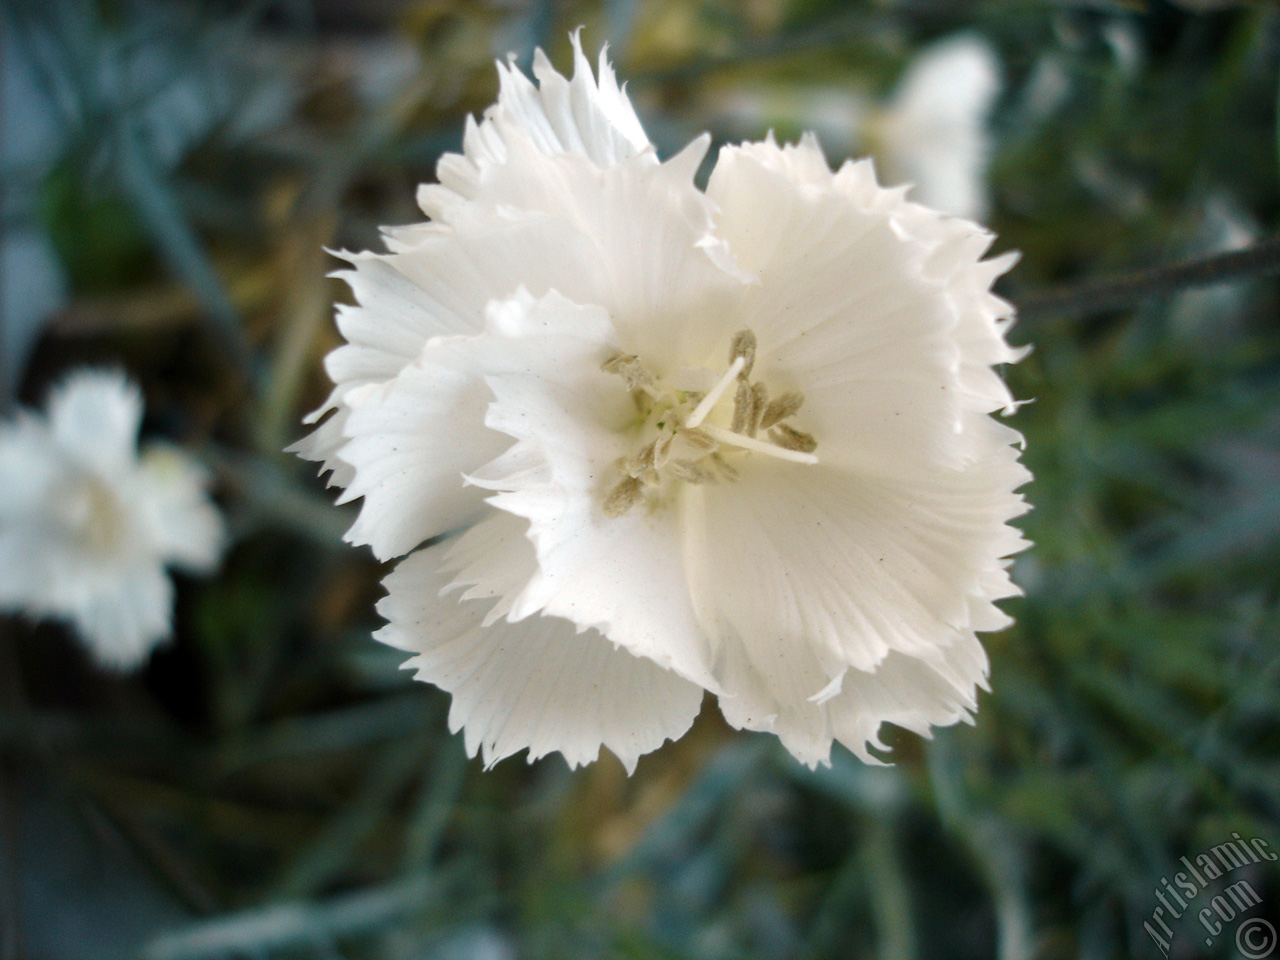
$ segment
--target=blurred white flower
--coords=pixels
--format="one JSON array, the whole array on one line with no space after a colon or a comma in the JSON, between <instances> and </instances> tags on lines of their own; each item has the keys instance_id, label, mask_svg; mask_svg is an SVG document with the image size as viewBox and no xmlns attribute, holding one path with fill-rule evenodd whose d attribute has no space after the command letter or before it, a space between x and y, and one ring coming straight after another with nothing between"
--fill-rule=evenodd
<instances>
[{"instance_id":1,"label":"blurred white flower","mask_svg":"<svg viewBox=\"0 0 1280 960\"><path fill-rule=\"evenodd\" d=\"M468 524L463 535L413 554L387 579L380 639L412 653L417 674L454 694L450 722L489 763L528 747L531 758L559 749L572 766L594 759L604 744L627 764L686 730L710 690L734 727L772 731L805 764L825 763L836 739L867 760L886 720L919 732L968 717L987 663L975 633L1009 623L992 601L1014 594L1006 559L1026 543L1006 521L1024 511L1016 433L988 416L1014 403L992 366L1020 357L1003 339L1011 308L988 291L1014 258L981 259L992 239L976 225L935 213L877 185L869 161L831 171L813 139L782 148L772 141L723 149L705 194L692 181L709 143L704 135L671 160L660 162L602 55L598 83L575 40L576 74L568 81L536 55L538 85L503 65L499 99L418 197L431 222L386 232L390 253L348 255L357 304L337 311L346 344L326 361L335 384L326 419L297 449L333 472L345 500L364 499L348 538L387 559Z\"/></svg>"},{"instance_id":2,"label":"blurred white flower","mask_svg":"<svg viewBox=\"0 0 1280 960\"><path fill-rule=\"evenodd\" d=\"M50 394L47 418L26 410L0 425L0 609L71 622L100 664L121 670L137 666L170 631L173 586L164 570L167 564L198 573L213 569L222 550L222 519L206 494L205 472L176 449L152 445L139 458L138 435L142 414L142 395L122 374L84 370L71 375Z\"/></svg>"},{"instance_id":3,"label":"blurred white flower","mask_svg":"<svg viewBox=\"0 0 1280 960\"><path fill-rule=\"evenodd\" d=\"M1170 300L1167 324L1171 336L1216 343L1229 335L1239 336L1252 317L1247 303L1255 293L1256 284L1239 283L1214 285L1186 290ZM1231 197L1222 193L1216 193L1203 199L1196 231L1184 255L1193 258L1247 248L1259 240L1261 229L1252 216Z\"/></svg>"},{"instance_id":4,"label":"blurred white flower","mask_svg":"<svg viewBox=\"0 0 1280 960\"><path fill-rule=\"evenodd\" d=\"M911 63L885 107L870 118L869 140L889 182L909 182L916 185L911 197L919 202L958 216L982 220L988 212L987 168L991 146L988 124L991 111L1001 88L999 66L995 53L984 39L968 34L948 38L925 49Z\"/></svg>"},{"instance_id":5,"label":"blurred white flower","mask_svg":"<svg viewBox=\"0 0 1280 960\"><path fill-rule=\"evenodd\" d=\"M886 182L912 184L912 199L942 212L982 221L989 209L987 170L991 148L988 120L1001 86L998 60L989 43L975 35L961 33L923 49L908 66L892 94L881 104L850 84L815 87L780 85L752 91L734 90L721 97L717 120L733 129L756 131L799 119L815 131L827 148L838 154L863 153L873 156Z\"/></svg>"}]
</instances>

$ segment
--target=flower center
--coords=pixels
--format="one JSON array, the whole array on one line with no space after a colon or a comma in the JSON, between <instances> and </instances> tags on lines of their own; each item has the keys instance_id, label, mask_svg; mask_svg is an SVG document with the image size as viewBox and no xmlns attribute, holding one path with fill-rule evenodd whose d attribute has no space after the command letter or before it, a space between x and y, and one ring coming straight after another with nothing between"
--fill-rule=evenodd
<instances>
[{"instance_id":1,"label":"flower center","mask_svg":"<svg viewBox=\"0 0 1280 960\"><path fill-rule=\"evenodd\" d=\"M750 452L805 464L817 464L815 437L786 423L803 405L803 395L792 391L771 399L765 383L750 380L758 342L749 329L736 333L730 345L728 366L708 392L680 390L661 382L634 354L618 354L602 364L602 369L625 379L638 412L638 432L642 441L634 454L620 458L615 464L620 474L606 490L603 507L606 516L622 516L641 500L659 496L671 481L699 484L734 479L738 473L732 460ZM732 391L732 413L724 402Z\"/></svg>"},{"instance_id":2,"label":"flower center","mask_svg":"<svg viewBox=\"0 0 1280 960\"><path fill-rule=\"evenodd\" d=\"M118 500L105 482L93 476L87 475L76 478L55 499L55 514L69 534L93 552L105 552L114 547L124 534L126 523L124 512Z\"/></svg>"}]
</instances>

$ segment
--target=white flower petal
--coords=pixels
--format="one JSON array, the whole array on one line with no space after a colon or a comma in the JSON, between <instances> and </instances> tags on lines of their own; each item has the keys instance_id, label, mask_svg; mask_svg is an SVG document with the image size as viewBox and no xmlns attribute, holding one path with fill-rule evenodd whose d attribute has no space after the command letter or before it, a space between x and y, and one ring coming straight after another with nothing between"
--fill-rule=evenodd
<instances>
[{"instance_id":1,"label":"white flower petal","mask_svg":"<svg viewBox=\"0 0 1280 960\"><path fill-rule=\"evenodd\" d=\"M964 634L930 661L895 652L889 654L873 673L850 669L827 686L825 699L792 697L781 703L762 683L762 678L737 656L726 657L726 672L735 694L718 698L725 719L735 728L773 732L796 758L810 767L829 763L832 742L840 742L866 763L878 765L884 762L867 749L887 750L879 736L881 725L888 722L928 738L932 727L970 721L978 687L986 688L987 659L981 645L972 634ZM790 680L798 689L814 685L820 674L797 669Z\"/></svg>"},{"instance_id":2,"label":"white flower petal","mask_svg":"<svg viewBox=\"0 0 1280 960\"><path fill-rule=\"evenodd\" d=\"M363 497L360 514L348 535L349 542L370 545L381 560L400 555L428 539L475 520L485 491L464 484L464 474L475 471L510 446L512 438L484 427L484 418L492 395L484 378L489 375L551 373L561 365L595 368L617 348L608 345L612 327L604 309L581 307L552 292L537 300L521 289L511 300L490 302L486 333L477 336L440 338L428 342L419 359L374 394L364 398L343 424L347 439L337 455L354 468L354 477L340 502Z\"/></svg>"},{"instance_id":3,"label":"white flower petal","mask_svg":"<svg viewBox=\"0 0 1280 960\"><path fill-rule=\"evenodd\" d=\"M385 383L418 357L431 337L479 333L490 301L512 297L521 286L537 297L553 290L576 302L607 308L632 350L644 350L657 367L675 364L678 356L704 354L723 346L729 310L743 281L716 243L706 241L711 225L710 208L691 180L707 144L700 142L666 164L644 164L637 158L601 171L584 158L564 153L549 158L526 146L526 160L516 168L528 180L519 189L520 207L489 210L468 206L452 215L449 231L425 234L419 245L391 254L350 255L355 269L338 274L350 283L361 305L339 309L338 325L348 343L329 355L325 367L337 387L315 418L333 408L337 422L289 448L349 480L336 440L345 430L351 392L372 384Z\"/></svg>"},{"instance_id":4,"label":"white flower petal","mask_svg":"<svg viewBox=\"0 0 1280 960\"><path fill-rule=\"evenodd\" d=\"M0 516L0 610L18 612L25 609L35 613L44 613L33 601L47 589L51 573L51 562L45 545L44 528L34 523L17 521L10 515Z\"/></svg>"},{"instance_id":5,"label":"white flower petal","mask_svg":"<svg viewBox=\"0 0 1280 960\"><path fill-rule=\"evenodd\" d=\"M141 392L121 374L109 371L80 371L70 376L51 392L48 402L48 417L55 441L74 458L96 470L112 474L128 469L136 456L137 440L143 412Z\"/></svg>"},{"instance_id":6,"label":"white flower petal","mask_svg":"<svg viewBox=\"0 0 1280 960\"><path fill-rule=\"evenodd\" d=\"M759 337L762 374L779 389L799 389L807 399L797 422L822 441L822 460L865 472L910 476L923 465L949 462L957 465L995 452L964 431L985 430L997 446L1019 440L1013 431L993 434L970 417L1010 404L1011 399L989 364L1018 358L1003 345L1003 322L1009 307L986 292L999 271L983 271L986 286L976 290L971 277L985 248L985 234L961 221L926 214L877 187L868 166L850 167L833 176L814 141L784 147L768 142L723 150L708 189L721 210L720 230L742 266L762 276L763 283L745 289L739 317ZM926 239L904 230L903 218L920 232L933 231Z\"/></svg>"},{"instance_id":7,"label":"white flower petal","mask_svg":"<svg viewBox=\"0 0 1280 960\"><path fill-rule=\"evenodd\" d=\"M285 452L293 453L306 460L320 463L319 474L328 476L327 486L343 488L349 486L355 475L354 469L338 457L337 452L345 441L344 430L350 411L345 402L346 388L335 388L326 403L303 419L306 424L322 420L312 432L285 448Z\"/></svg>"},{"instance_id":8,"label":"white flower petal","mask_svg":"<svg viewBox=\"0 0 1280 960\"><path fill-rule=\"evenodd\" d=\"M21 410L13 421L0 422L0 495L0 525L10 525L22 523L42 511L60 475L65 469L65 455L58 449L45 420Z\"/></svg>"},{"instance_id":9,"label":"white flower petal","mask_svg":"<svg viewBox=\"0 0 1280 960\"><path fill-rule=\"evenodd\" d=\"M481 123L468 120L461 154L447 154L438 165L439 186L424 186L419 193L420 206L432 219L447 219L450 208L463 201L510 202L510 194L504 185L505 168L520 166L509 154L514 141L524 141L546 156L570 153L584 158L599 167L608 167L641 154L647 154L649 162L656 163L649 140L602 50L598 67L598 83L581 48L578 32L572 35L575 68L572 81L555 71L541 49L535 51L533 69L537 86L512 64L498 63L500 89L497 103L489 109Z\"/></svg>"},{"instance_id":10,"label":"white flower petal","mask_svg":"<svg viewBox=\"0 0 1280 960\"><path fill-rule=\"evenodd\" d=\"M913 199L939 210L970 219L983 219L989 206L985 178L991 140L985 126L1001 87L998 62L990 45L974 35L957 35L924 50L906 71L883 115L878 131L884 160L894 179L914 183Z\"/></svg>"},{"instance_id":11,"label":"white flower petal","mask_svg":"<svg viewBox=\"0 0 1280 960\"><path fill-rule=\"evenodd\" d=\"M548 154L563 152L582 154L603 168L647 150L650 143L629 100L621 89L607 57L607 49L602 49L598 65L599 81L593 77L591 67L581 47L579 31L570 36L574 55L574 75L570 81L557 72L541 49L534 53L533 72L538 81L537 91L520 71L509 65L505 70L499 65L502 89L494 113L510 119L527 135L536 139Z\"/></svg>"},{"instance_id":12,"label":"white flower petal","mask_svg":"<svg viewBox=\"0 0 1280 960\"><path fill-rule=\"evenodd\" d=\"M432 547L405 558L385 582L388 593L378 609L390 622L375 635L385 643L417 654L405 664L420 678L451 692L450 729L464 731L469 754L481 753L489 766L528 747L530 761L558 750L572 768L595 760L604 745L632 771L639 756L686 732L699 710L703 692L699 687L619 648L591 629L580 633L573 623L557 618L536 616L514 625L501 620L487 627L482 624L489 603L438 596L448 580L440 568L442 548ZM531 551L525 541L526 566L532 566Z\"/></svg>"},{"instance_id":13,"label":"white flower petal","mask_svg":"<svg viewBox=\"0 0 1280 960\"><path fill-rule=\"evenodd\" d=\"M1004 464L983 464L966 471L938 470L911 483L862 476L826 466L804 467L771 459L744 463L728 496L714 496L704 487L696 492L707 500L700 513L704 529L695 535L700 549L689 561L689 573L698 607L717 624L717 631L741 639L749 659L763 675L772 675L793 649L822 666L827 680L849 667L870 671L892 650L926 658L972 624L971 597L991 602L982 573L1002 570L1001 560L1026 544L1006 521L1026 509L1011 489L1028 478L1010 451ZM685 522L698 522L693 512Z\"/></svg>"},{"instance_id":14,"label":"white flower petal","mask_svg":"<svg viewBox=\"0 0 1280 960\"><path fill-rule=\"evenodd\" d=\"M1009 449L1002 464L979 464L966 471L939 470L912 483L892 482L824 467L800 467L772 460L744 467L729 496L712 496L703 489L690 492L689 499L706 498L699 508L686 510L686 523L702 525L689 533L688 571L699 610L715 637L723 685L722 709L733 726L774 731L803 763L825 762L833 736L860 754L882 719L923 733L920 723L933 715L959 719L955 703L969 703L982 672L949 673L938 664L986 664L972 632L999 628L1009 622L993 602L1017 593L1005 574L1005 557L1027 545L1006 521L1026 508L1012 490L1028 477ZM884 703L896 703L898 676L919 679L918 713L861 713L850 691L886 688ZM939 689L938 672L957 677L961 696L930 700L928 694ZM824 705L813 702L840 677L844 693ZM856 728L872 730L860 740L847 730Z\"/></svg>"},{"instance_id":15,"label":"white flower petal","mask_svg":"<svg viewBox=\"0 0 1280 960\"><path fill-rule=\"evenodd\" d=\"M448 544L441 568L454 576L447 590L456 591L460 600L495 599L483 622L487 625L510 614L513 602L537 574L536 557L528 537L528 521L500 510L489 510L485 517Z\"/></svg>"},{"instance_id":16,"label":"white flower petal","mask_svg":"<svg viewBox=\"0 0 1280 960\"><path fill-rule=\"evenodd\" d=\"M67 477L81 472L56 442L45 419L21 410L15 420L0 424L0 514L0 604L6 609L44 615L57 611L58 586L64 579L79 580L79 568L85 564L77 558L74 545L57 514L59 496L67 487Z\"/></svg>"},{"instance_id":17,"label":"white flower petal","mask_svg":"<svg viewBox=\"0 0 1280 960\"><path fill-rule=\"evenodd\" d=\"M530 521L529 535L537 551L538 575L515 601L510 616L518 619L539 610L599 629L614 642L711 690L716 689L709 649L691 603L681 555L683 533L677 509L635 510L613 518L603 514L604 495L616 476L615 461L630 450L615 428L626 419L630 399L619 378L591 369L565 370L561 381L511 376L489 378L495 396L486 423L519 441L513 450L475 475L474 481L499 492L489 502ZM529 470L530 462L541 465L541 470Z\"/></svg>"},{"instance_id":18,"label":"white flower petal","mask_svg":"<svg viewBox=\"0 0 1280 960\"><path fill-rule=\"evenodd\" d=\"M51 613L71 621L98 663L110 669L127 670L142 665L149 655L170 634L173 597L172 583L157 561L120 571L114 583L102 584L90 591L77 591L70 603Z\"/></svg>"},{"instance_id":19,"label":"white flower petal","mask_svg":"<svg viewBox=\"0 0 1280 960\"><path fill-rule=\"evenodd\" d=\"M305 458L322 463L322 471L332 471L331 485L348 486L354 473L336 452L343 444L352 391L387 382L420 357L426 344L435 337L472 335L481 332L489 301L514 295L522 285L541 294L565 279L568 290L582 273L571 269L590 249L580 235L549 222L546 216L488 214L444 232L432 231L416 246L389 254L346 254L353 267L335 274L349 284L358 304L340 306L336 314L339 330L348 342L326 357L326 370L336 386L329 398L309 419L313 421L333 411L312 434L287 449Z\"/></svg>"},{"instance_id":20,"label":"white flower petal","mask_svg":"<svg viewBox=\"0 0 1280 960\"><path fill-rule=\"evenodd\" d=\"M539 262L520 262L507 253L494 269L522 270L524 285L536 295L553 288L576 302L597 304L608 308L631 350L642 351L658 369L720 348L729 320L727 313L745 277L734 265L712 233L712 207L692 182L710 140L706 136L696 139L677 156L660 165L644 154L602 169L581 155L564 153L547 156L526 140L514 136L508 148L511 160L493 175L502 177L500 213L507 219L518 217L535 224L542 242L535 249ZM492 215L484 204L467 204L451 209L449 222L460 230L493 230ZM490 286L492 296L508 296L514 287Z\"/></svg>"},{"instance_id":21,"label":"white flower petal","mask_svg":"<svg viewBox=\"0 0 1280 960\"><path fill-rule=\"evenodd\" d=\"M161 561L197 573L211 572L216 566L225 545L225 530L221 515L208 497L207 490L210 481L207 472L176 449L162 445L153 445L143 455L137 475L139 507L148 526L152 545Z\"/></svg>"}]
</instances>

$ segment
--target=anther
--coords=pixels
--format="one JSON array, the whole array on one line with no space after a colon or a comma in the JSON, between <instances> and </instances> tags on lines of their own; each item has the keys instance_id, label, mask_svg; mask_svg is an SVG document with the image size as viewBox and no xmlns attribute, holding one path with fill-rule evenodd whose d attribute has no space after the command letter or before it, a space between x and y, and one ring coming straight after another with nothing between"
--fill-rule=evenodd
<instances>
[{"instance_id":1,"label":"anther","mask_svg":"<svg viewBox=\"0 0 1280 960\"><path fill-rule=\"evenodd\" d=\"M710 474L695 461L684 459L671 460L667 468L672 477L681 481L696 484L705 482L711 478Z\"/></svg>"},{"instance_id":2,"label":"anther","mask_svg":"<svg viewBox=\"0 0 1280 960\"><path fill-rule=\"evenodd\" d=\"M800 464L818 464L815 437L784 423L800 410L805 398L794 390L771 400L766 384L750 379L758 347L756 336L745 328L732 337L728 367L706 393L672 389L657 379L635 354L619 353L602 363L601 369L624 379L640 415L634 426L650 440L634 452L615 461L615 481L603 497L602 510L608 518L625 515L635 504L658 494L669 480L700 484L734 480L739 474L733 462L738 455L751 453ZM730 428L721 425L714 414L732 387L734 393Z\"/></svg>"},{"instance_id":3,"label":"anther","mask_svg":"<svg viewBox=\"0 0 1280 960\"><path fill-rule=\"evenodd\" d=\"M749 377L756 356L757 342L755 335L750 329L744 329L735 334L731 342L729 358L730 363L741 357L745 362L738 375L741 379L745 380Z\"/></svg>"},{"instance_id":4,"label":"anther","mask_svg":"<svg viewBox=\"0 0 1280 960\"><path fill-rule=\"evenodd\" d=\"M721 454L717 452L710 457L711 462L717 467L726 479L733 480L739 476L739 471L728 462Z\"/></svg>"},{"instance_id":5,"label":"anther","mask_svg":"<svg viewBox=\"0 0 1280 960\"><path fill-rule=\"evenodd\" d=\"M601 369L605 372L616 374L622 377L630 388L634 390L649 387L654 383L654 378L635 354L619 354L607 360L601 365Z\"/></svg>"},{"instance_id":6,"label":"anther","mask_svg":"<svg viewBox=\"0 0 1280 960\"><path fill-rule=\"evenodd\" d=\"M655 440L630 457L623 459L619 464L620 468L628 475L632 477L638 477L655 466L657 441Z\"/></svg>"},{"instance_id":7,"label":"anther","mask_svg":"<svg viewBox=\"0 0 1280 960\"><path fill-rule=\"evenodd\" d=\"M680 437L696 448L705 452L714 452L720 443L704 430L697 428L679 427L676 432Z\"/></svg>"},{"instance_id":8,"label":"anther","mask_svg":"<svg viewBox=\"0 0 1280 960\"><path fill-rule=\"evenodd\" d=\"M674 438L674 433L665 433L654 441L654 454L652 464L654 468L659 470L663 468L670 458L671 448Z\"/></svg>"},{"instance_id":9,"label":"anther","mask_svg":"<svg viewBox=\"0 0 1280 960\"><path fill-rule=\"evenodd\" d=\"M768 397L767 387L761 381L752 385L752 392L749 415L749 419L746 425L746 434L752 438L756 435L764 411L767 405Z\"/></svg>"},{"instance_id":10,"label":"anther","mask_svg":"<svg viewBox=\"0 0 1280 960\"><path fill-rule=\"evenodd\" d=\"M745 433L752 418L753 390L748 380L739 380L735 393L734 408L730 429L736 433Z\"/></svg>"},{"instance_id":11,"label":"anther","mask_svg":"<svg viewBox=\"0 0 1280 960\"><path fill-rule=\"evenodd\" d=\"M685 422L685 427L694 428L700 426L707 416L719 401L725 392L746 366L746 361L744 357L738 356L733 359L729 367L716 384L701 400Z\"/></svg>"},{"instance_id":12,"label":"anther","mask_svg":"<svg viewBox=\"0 0 1280 960\"><path fill-rule=\"evenodd\" d=\"M767 429L797 413L803 404L804 398L802 393L796 392L789 392L769 402L764 411L758 429Z\"/></svg>"},{"instance_id":13,"label":"anther","mask_svg":"<svg viewBox=\"0 0 1280 960\"><path fill-rule=\"evenodd\" d=\"M780 424L773 427L769 432L770 439L779 446L785 449L798 451L804 453L812 453L817 447L816 439L811 435L785 424Z\"/></svg>"},{"instance_id":14,"label":"anther","mask_svg":"<svg viewBox=\"0 0 1280 960\"><path fill-rule=\"evenodd\" d=\"M642 496L644 485L638 477L627 476L617 483L606 496L603 505L603 513L610 518L614 518L624 515Z\"/></svg>"}]
</instances>

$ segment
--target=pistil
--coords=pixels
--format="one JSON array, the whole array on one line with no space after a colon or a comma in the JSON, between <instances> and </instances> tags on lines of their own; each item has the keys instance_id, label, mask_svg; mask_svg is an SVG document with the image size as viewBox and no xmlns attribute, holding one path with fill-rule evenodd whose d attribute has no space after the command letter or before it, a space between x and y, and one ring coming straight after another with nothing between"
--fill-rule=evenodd
<instances>
[{"instance_id":1,"label":"pistil","mask_svg":"<svg viewBox=\"0 0 1280 960\"><path fill-rule=\"evenodd\" d=\"M699 427L746 365L746 359L740 355L733 362L721 378L700 402L686 421L685 426L690 429Z\"/></svg>"},{"instance_id":2,"label":"pistil","mask_svg":"<svg viewBox=\"0 0 1280 960\"><path fill-rule=\"evenodd\" d=\"M818 457L811 452L788 448L737 433L713 424L708 424L702 428L715 439L727 445L788 461L813 465L819 462Z\"/></svg>"}]
</instances>

